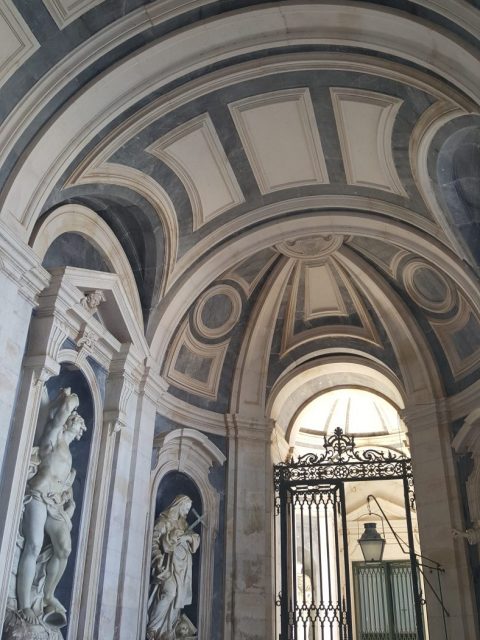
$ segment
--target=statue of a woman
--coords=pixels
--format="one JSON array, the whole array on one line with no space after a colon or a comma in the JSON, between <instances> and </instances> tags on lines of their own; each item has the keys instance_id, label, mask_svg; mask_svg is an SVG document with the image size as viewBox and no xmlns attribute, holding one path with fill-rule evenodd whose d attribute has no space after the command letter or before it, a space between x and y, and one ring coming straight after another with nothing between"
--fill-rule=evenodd
<instances>
[{"instance_id":1,"label":"statue of a woman","mask_svg":"<svg viewBox=\"0 0 480 640\"><path fill-rule=\"evenodd\" d=\"M169 506L159 516L154 526L151 565L151 581L152 589L149 601L148 612L147 639L152 640L174 640L176 636L176 627L180 620L182 609L192 602L192 555L198 548L200 541L200 536L189 529L186 518L192 506L192 500L187 495L178 495Z\"/></svg>"}]
</instances>

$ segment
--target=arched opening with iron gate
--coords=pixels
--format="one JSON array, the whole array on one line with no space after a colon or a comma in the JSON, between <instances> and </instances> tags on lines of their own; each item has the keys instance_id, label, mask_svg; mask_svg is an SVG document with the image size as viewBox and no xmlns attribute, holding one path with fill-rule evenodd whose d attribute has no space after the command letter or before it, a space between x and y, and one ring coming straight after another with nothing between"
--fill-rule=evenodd
<instances>
[{"instance_id":1,"label":"arched opening with iron gate","mask_svg":"<svg viewBox=\"0 0 480 640\"><path fill-rule=\"evenodd\" d=\"M276 465L274 474L277 566L278 637L283 640L423 640L429 636L426 623L425 591L443 608L440 578L442 571L439 565L421 555L419 542L412 469L406 428L396 407L378 388L374 391L358 385L334 385L303 404L293 417L290 433L294 435L295 446L291 449L289 461ZM380 543L378 555L365 549L372 539Z\"/></svg>"}]
</instances>

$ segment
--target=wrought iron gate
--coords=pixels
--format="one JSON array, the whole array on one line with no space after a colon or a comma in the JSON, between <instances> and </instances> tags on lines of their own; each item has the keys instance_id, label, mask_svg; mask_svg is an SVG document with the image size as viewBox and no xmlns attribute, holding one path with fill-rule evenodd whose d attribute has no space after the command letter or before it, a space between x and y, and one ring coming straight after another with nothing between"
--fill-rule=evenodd
<instances>
[{"instance_id":1,"label":"wrought iron gate","mask_svg":"<svg viewBox=\"0 0 480 640\"><path fill-rule=\"evenodd\" d=\"M392 451L357 448L353 437L348 436L340 429L336 429L333 435L324 438L324 450L318 455L309 453L292 462L276 465L274 469L276 528L280 534L280 592L278 598L280 609L280 640L353 640L352 613L344 484L353 481L400 479L403 483L410 561L416 631L415 640L424 640L421 604L410 509L414 501L411 460Z\"/></svg>"}]
</instances>

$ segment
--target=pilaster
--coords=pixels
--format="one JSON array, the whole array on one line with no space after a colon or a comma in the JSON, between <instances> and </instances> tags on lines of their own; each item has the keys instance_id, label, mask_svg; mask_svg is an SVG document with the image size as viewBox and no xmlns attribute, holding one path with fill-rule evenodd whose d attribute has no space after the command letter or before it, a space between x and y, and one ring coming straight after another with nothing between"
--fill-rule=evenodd
<instances>
[{"instance_id":1,"label":"pilaster","mask_svg":"<svg viewBox=\"0 0 480 640\"><path fill-rule=\"evenodd\" d=\"M32 309L36 307L38 294L49 284L50 274L42 267L39 259L30 247L6 226L4 222L0 222L0 283L2 294L2 303L0 307L0 360L2 364L0 375L0 469L2 468L21 369Z\"/></svg>"},{"instance_id":2,"label":"pilaster","mask_svg":"<svg viewBox=\"0 0 480 640\"><path fill-rule=\"evenodd\" d=\"M236 414L226 415L226 423L229 440L228 495L227 509L226 596L226 616L225 639L243 638L247 640L272 637L274 605L272 560L273 472L271 451L272 421L266 419L244 418Z\"/></svg>"},{"instance_id":3,"label":"pilaster","mask_svg":"<svg viewBox=\"0 0 480 640\"><path fill-rule=\"evenodd\" d=\"M408 406L403 416L408 428L414 478L418 522L422 554L440 563L445 571L441 579L445 607L451 615L445 619L449 637L459 637L471 640L477 639L476 618L473 599L473 593L465 548L453 539L452 529L458 528L461 521L461 513L456 474L450 445L449 420L445 402ZM427 596L429 638L444 638L444 623L441 609L430 589L426 587Z\"/></svg>"}]
</instances>

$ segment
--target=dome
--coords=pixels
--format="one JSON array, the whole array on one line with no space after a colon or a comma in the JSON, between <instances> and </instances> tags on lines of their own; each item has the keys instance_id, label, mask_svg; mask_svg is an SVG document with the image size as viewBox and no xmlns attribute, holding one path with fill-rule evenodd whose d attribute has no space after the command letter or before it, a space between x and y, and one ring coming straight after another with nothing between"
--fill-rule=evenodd
<instances>
[{"instance_id":1,"label":"dome","mask_svg":"<svg viewBox=\"0 0 480 640\"><path fill-rule=\"evenodd\" d=\"M330 435L338 426L346 433L359 436L370 435L385 435L403 430L401 420L397 410L393 405L381 396L363 389L347 388L339 388L323 393L307 404L300 412L295 422L295 430L311 433Z\"/></svg>"}]
</instances>

